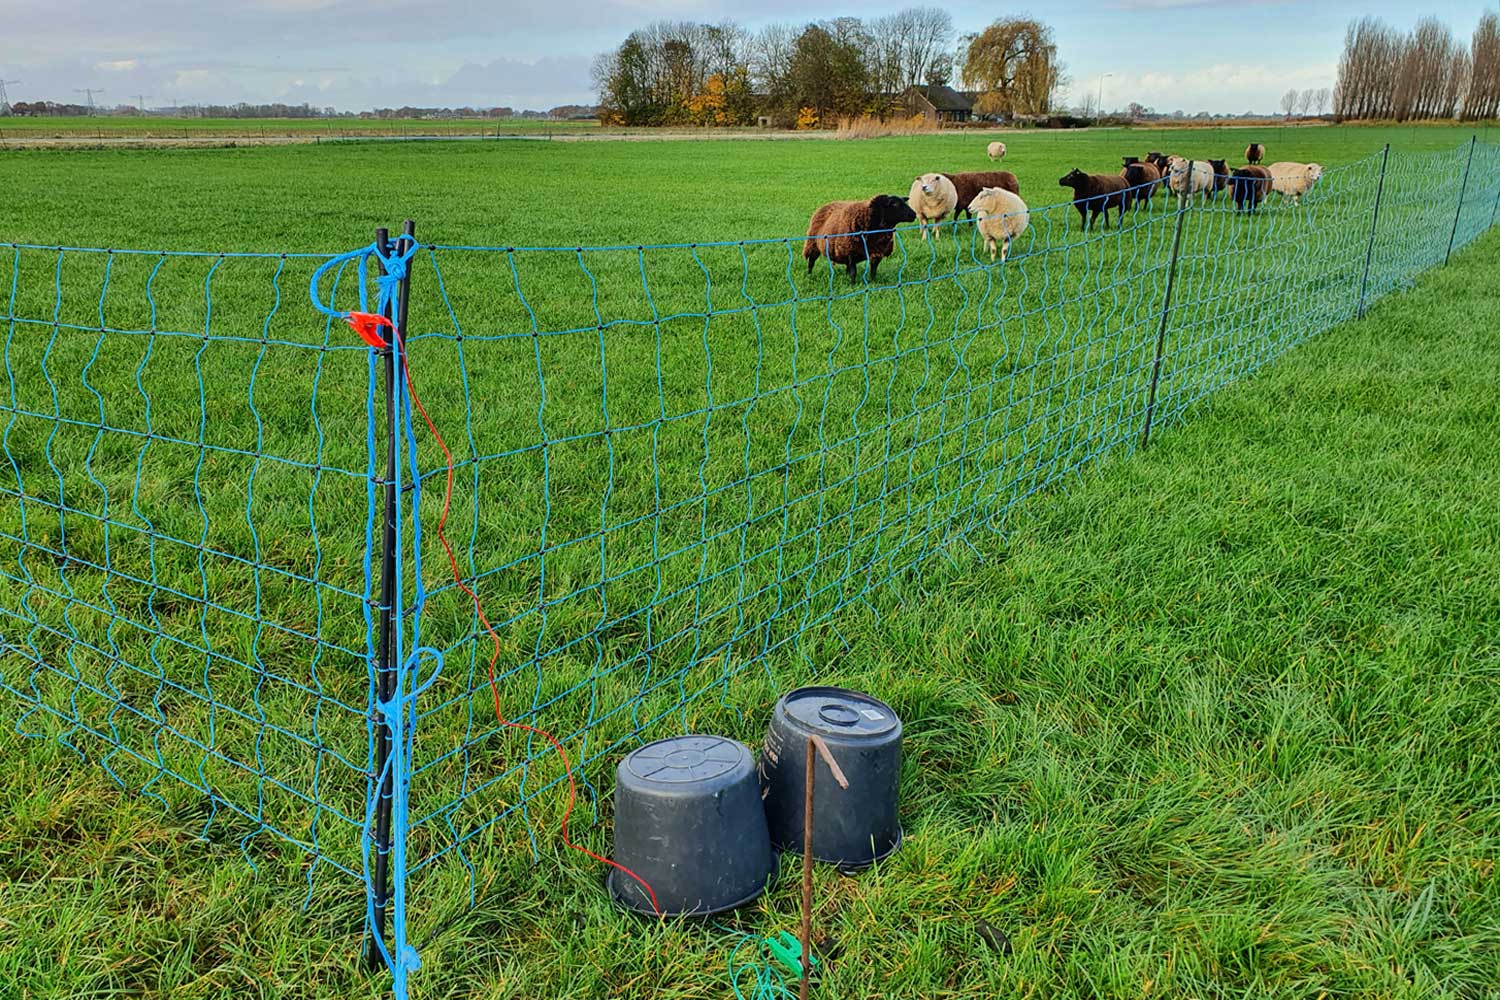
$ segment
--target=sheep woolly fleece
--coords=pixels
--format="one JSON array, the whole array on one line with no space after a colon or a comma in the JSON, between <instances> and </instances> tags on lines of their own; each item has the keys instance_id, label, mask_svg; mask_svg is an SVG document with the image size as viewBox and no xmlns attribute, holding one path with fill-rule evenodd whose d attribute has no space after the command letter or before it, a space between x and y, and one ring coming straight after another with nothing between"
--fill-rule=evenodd
<instances>
[{"instance_id":1,"label":"sheep woolly fleece","mask_svg":"<svg viewBox=\"0 0 1500 1000\"><path fill-rule=\"evenodd\" d=\"M1200 160L1188 161L1178 155L1168 159L1168 187L1173 193L1192 195L1210 191L1214 188L1216 181L1214 166L1209 162Z\"/></svg>"},{"instance_id":2,"label":"sheep woolly fleece","mask_svg":"<svg viewBox=\"0 0 1500 1000\"><path fill-rule=\"evenodd\" d=\"M868 201L839 201L826 204L818 208L810 220L807 239L804 245L804 257L811 257L820 252L835 263L844 264L865 260L867 248L871 256L889 256L894 247L893 233L887 232L866 232L870 227L870 207Z\"/></svg>"},{"instance_id":3,"label":"sheep woolly fleece","mask_svg":"<svg viewBox=\"0 0 1500 1000\"><path fill-rule=\"evenodd\" d=\"M1316 163L1303 163L1292 161L1278 161L1268 166L1272 176L1272 190L1295 203L1300 204L1300 197L1308 192L1320 179L1323 169L1321 165Z\"/></svg>"},{"instance_id":4,"label":"sheep woolly fleece","mask_svg":"<svg viewBox=\"0 0 1500 1000\"><path fill-rule=\"evenodd\" d=\"M916 216L923 239L927 239L929 223L935 223L954 211L958 203L957 189L947 177L938 173L926 173L913 180L908 197L908 204Z\"/></svg>"},{"instance_id":5,"label":"sheep woolly fleece","mask_svg":"<svg viewBox=\"0 0 1500 1000\"><path fill-rule=\"evenodd\" d=\"M1029 214L1027 205L1020 196L1001 188L984 188L973 200L968 207L978 220L977 227L993 262L996 255L996 246L999 241L999 255L1001 262L1006 259L1011 241L1022 234L1029 226Z\"/></svg>"}]
</instances>

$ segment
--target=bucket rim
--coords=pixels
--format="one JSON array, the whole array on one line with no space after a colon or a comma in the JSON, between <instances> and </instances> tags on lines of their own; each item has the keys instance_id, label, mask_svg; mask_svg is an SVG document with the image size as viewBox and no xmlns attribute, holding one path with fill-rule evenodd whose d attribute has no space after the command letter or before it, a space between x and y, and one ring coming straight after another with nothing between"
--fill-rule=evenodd
<instances>
[{"instance_id":1,"label":"bucket rim","mask_svg":"<svg viewBox=\"0 0 1500 1000\"><path fill-rule=\"evenodd\" d=\"M867 692L831 685L812 685L794 689L785 693L776 701L772 722L781 721L800 730L811 732L823 738L842 742L863 744L898 742L904 737L904 725L898 713L885 701ZM850 722L834 722L826 717L817 722L799 717L792 712L791 705L796 700L820 695L836 698L841 701L868 704L870 708L861 712L870 722L869 713L879 709L882 716L878 721L886 724L872 732L850 727L858 724L858 719Z\"/></svg>"},{"instance_id":2,"label":"bucket rim","mask_svg":"<svg viewBox=\"0 0 1500 1000\"><path fill-rule=\"evenodd\" d=\"M606 876L606 885L613 903L622 910L639 915L649 917L701 919L719 915L747 905L762 896L780 875L781 852L773 848L771 867L767 876L752 893L738 900L710 909L695 908L678 910L664 910L659 913L648 905L643 907L630 900L620 890L617 880L624 875L618 869L610 869Z\"/></svg>"}]
</instances>

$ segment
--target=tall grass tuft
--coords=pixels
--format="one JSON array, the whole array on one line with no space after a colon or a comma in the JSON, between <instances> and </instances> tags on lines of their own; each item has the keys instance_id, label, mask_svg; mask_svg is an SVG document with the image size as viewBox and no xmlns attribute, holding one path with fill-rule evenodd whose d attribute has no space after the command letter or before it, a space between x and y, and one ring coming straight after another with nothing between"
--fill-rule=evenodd
<instances>
[{"instance_id":1,"label":"tall grass tuft","mask_svg":"<svg viewBox=\"0 0 1500 1000\"><path fill-rule=\"evenodd\" d=\"M869 139L896 136L930 134L940 131L939 126L920 115L903 118L880 119L869 114L856 117L842 117L837 122L835 136L839 139Z\"/></svg>"}]
</instances>

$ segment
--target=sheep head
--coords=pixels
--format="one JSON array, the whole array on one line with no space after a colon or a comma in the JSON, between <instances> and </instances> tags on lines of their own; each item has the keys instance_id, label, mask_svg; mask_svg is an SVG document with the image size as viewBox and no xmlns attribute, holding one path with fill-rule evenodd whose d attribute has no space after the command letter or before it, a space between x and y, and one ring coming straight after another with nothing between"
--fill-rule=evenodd
<instances>
[{"instance_id":1,"label":"sheep head","mask_svg":"<svg viewBox=\"0 0 1500 1000\"><path fill-rule=\"evenodd\" d=\"M915 221L916 213L905 200L896 195L883 194L873 197L868 203L871 228L877 230L893 229L900 224Z\"/></svg>"}]
</instances>

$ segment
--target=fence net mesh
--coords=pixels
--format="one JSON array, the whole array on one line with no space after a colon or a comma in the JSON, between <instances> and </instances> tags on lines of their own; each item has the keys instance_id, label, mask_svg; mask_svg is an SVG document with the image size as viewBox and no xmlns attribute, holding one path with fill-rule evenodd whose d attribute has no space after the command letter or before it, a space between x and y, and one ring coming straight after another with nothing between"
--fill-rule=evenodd
<instances>
[{"instance_id":1,"label":"fence net mesh","mask_svg":"<svg viewBox=\"0 0 1500 1000\"><path fill-rule=\"evenodd\" d=\"M587 787L627 744L701 726L766 701L804 639L856 602L879 607L893 584L982 531L1001 531L1025 501L1138 446L1144 431L1180 420L1196 402L1412 280L1495 223L1500 146L1469 144L1444 154L1382 153L1327 171L1297 205L1275 193L1252 212L1226 191L1181 205L1163 194L1140 202L1116 225L1085 230L1073 205L1034 208L1006 263L993 263L972 222L947 223L932 240L903 227L877 281L803 258L803 239L647 247L559 248L423 246L414 259L406 353L416 390L453 449L454 491L447 532L459 559L460 588L432 530L403 533L403 648L430 651L402 666L411 711L396 778L408 792L399 880L456 856L461 878L501 828L549 837L564 770L544 739L497 723L488 670L488 639L464 587L477 591L502 643L494 684L505 717L555 732ZM207 818L247 844L267 833L308 853L307 880L329 867L371 886L368 826L375 781L375 694L385 391L378 355L309 304L305 288L324 256L192 254L1 245L5 384L0 400L0 682L17 705L18 731L57 739L148 796L209 801ZM448 467L431 439L417 432L400 515L412 527L434 523ZM356 262L338 271L333 297L348 301Z\"/></svg>"}]
</instances>

